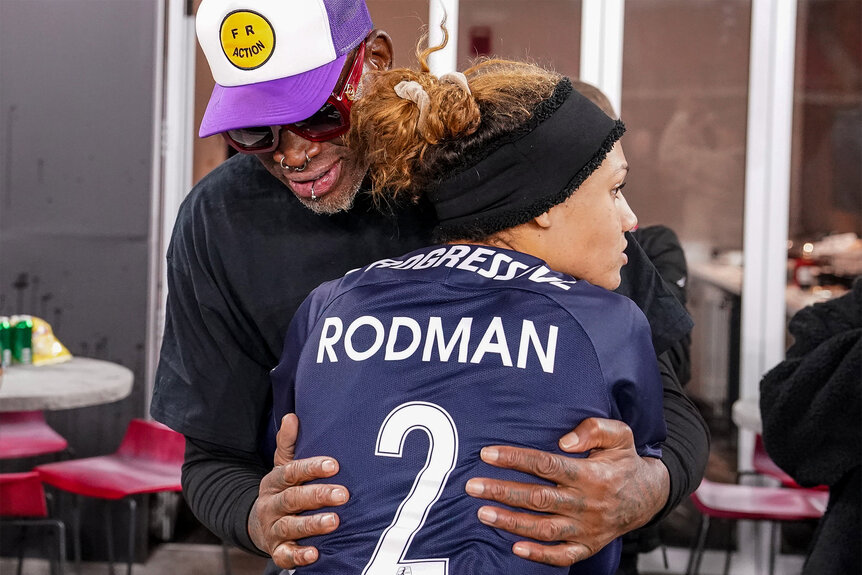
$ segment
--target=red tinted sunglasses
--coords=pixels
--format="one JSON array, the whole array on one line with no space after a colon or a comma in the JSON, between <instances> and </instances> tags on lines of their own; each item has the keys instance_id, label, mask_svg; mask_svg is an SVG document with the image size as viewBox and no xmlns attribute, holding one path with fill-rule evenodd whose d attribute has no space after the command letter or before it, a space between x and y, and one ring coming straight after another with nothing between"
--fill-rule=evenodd
<instances>
[{"instance_id":1,"label":"red tinted sunglasses","mask_svg":"<svg viewBox=\"0 0 862 575\"><path fill-rule=\"evenodd\" d=\"M350 111L353 102L357 97L358 87L363 71L365 47L364 42L359 45L347 73L343 72L333 91L323 106L309 118L292 124L246 128L226 131L222 134L228 144L241 153L250 154L264 153L273 151L278 147L280 131L283 127L305 139L314 142L326 141L346 133L350 126Z\"/></svg>"}]
</instances>

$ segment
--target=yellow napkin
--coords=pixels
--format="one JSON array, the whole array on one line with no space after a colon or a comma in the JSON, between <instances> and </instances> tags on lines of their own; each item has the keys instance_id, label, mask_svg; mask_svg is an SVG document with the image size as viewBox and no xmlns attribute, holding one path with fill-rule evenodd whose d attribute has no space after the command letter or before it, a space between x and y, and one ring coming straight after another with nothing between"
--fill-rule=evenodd
<instances>
[{"instance_id":1,"label":"yellow napkin","mask_svg":"<svg viewBox=\"0 0 862 575\"><path fill-rule=\"evenodd\" d=\"M32 316L33 327L32 332L32 362L34 366L55 364L63 362L72 358L71 354L68 350L54 335L50 324L38 317Z\"/></svg>"}]
</instances>

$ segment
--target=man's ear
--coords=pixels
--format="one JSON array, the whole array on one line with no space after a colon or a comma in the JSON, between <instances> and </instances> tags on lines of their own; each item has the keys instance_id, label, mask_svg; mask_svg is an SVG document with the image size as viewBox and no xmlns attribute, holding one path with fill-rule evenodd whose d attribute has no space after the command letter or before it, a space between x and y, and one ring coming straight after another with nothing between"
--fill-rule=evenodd
<instances>
[{"instance_id":1,"label":"man's ear","mask_svg":"<svg viewBox=\"0 0 862 575\"><path fill-rule=\"evenodd\" d=\"M391 39L385 31L378 29L373 29L366 38L366 42L365 63L373 70L388 70L392 67L393 59L393 48Z\"/></svg>"}]
</instances>

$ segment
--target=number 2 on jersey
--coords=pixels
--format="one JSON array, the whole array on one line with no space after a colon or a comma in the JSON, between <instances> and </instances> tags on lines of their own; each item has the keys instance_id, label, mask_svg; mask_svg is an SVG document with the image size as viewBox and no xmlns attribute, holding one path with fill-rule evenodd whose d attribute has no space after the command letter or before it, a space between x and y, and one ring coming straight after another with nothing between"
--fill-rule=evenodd
<instances>
[{"instance_id":1,"label":"number 2 on jersey","mask_svg":"<svg viewBox=\"0 0 862 575\"><path fill-rule=\"evenodd\" d=\"M455 465L458 453L458 436L456 427L450 415L440 406L425 402L408 402L395 407L384 420L378 434L375 455L387 457L401 457L405 439L412 430L423 430L429 437L429 446L425 465L418 474L409 493L400 505L393 520L381 535L370 560L361 575L446 575L448 571L448 558L422 559L405 560L404 557L414 537L424 524L430 509L441 495L449 476Z\"/></svg>"}]
</instances>

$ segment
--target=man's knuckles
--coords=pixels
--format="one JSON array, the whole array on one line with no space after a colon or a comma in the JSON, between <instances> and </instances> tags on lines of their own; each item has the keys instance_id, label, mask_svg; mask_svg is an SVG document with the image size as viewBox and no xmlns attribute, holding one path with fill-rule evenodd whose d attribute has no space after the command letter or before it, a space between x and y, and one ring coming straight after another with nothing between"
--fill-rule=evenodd
<instances>
[{"instance_id":1,"label":"man's knuckles","mask_svg":"<svg viewBox=\"0 0 862 575\"><path fill-rule=\"evenodd\" d=\"M292 569L298 566L306 565L316 560L317 556L316 552L313 548L303 547L299 547L292 543L286 543L278 546L271 554L272 559L277 566L286 569Z\"/></svg>"},{"instance_id":2,"label":"man's knuckles","mask_svg":"<svg viewBox=\"0 0 862 575\"><path fill-rule=\"evenodd\" d=\"M283 517L274 523L271 529L272 534L278 543L289 541L293 541L322 533L321 521L319 516L292 516L290 517Z\"/></svg>"},{"instance_id":3,"label":"man's knuckles","mask_svg":"<svg viewBox=\"0 0 862 575\"><path fill-rule=\"evenodd\" d=\"M314 485L306 486L304 485L285 489L276 495L277 501L277 509L282 514L294 514L327 506L336 505L342 503L334 501L333 494L336 488L326 485Z\"/></svg>"},{"instance_id":4,"label":"man's knuckles","mask_svg":"<svg viewBox=\"0 0 862 575\"><path fill-rule=\"evenodd\" d=\"M498 466L515 469L546 478L555 478L561 475L565 467L565 461L562 457L542 451L507 447L500 449L497 461Z\"/></svg>"},{"instance_id":5,"label":"man's knuckles","mask_svg":"<svg viewBox=\"0 0 862 575\"><path fill-rule=\"evenodd\" d=\"M535 539L549 542L565 540L563 526L552 519L543 519L538 522Z\"/></svg>"},{"instance_id":6,"label":"man's knuckles","mask_svg":"<svg viewBox=\"0 0 862 575\"><path fill-rule=\"evenodd\" d=\"M483 488L481 496L482 498L504 503L518 507L523 505L524 501L524 495L523 490L518 489L512 485L493 480L484 480L482 483Z\"/></svg>"},{"instance_id":7,"label":"man's knuckles","mask_svg":"<svg viewBox=\"0 0 862 575\"><path fill-rule=\"evenodd\" d=\"M560 479L567 475L570 470L571 466L566 464L570 461L566 458L543 452L533 452L534 469L537 475L551 479Z\"/></svg>"},{"instance_id":8,"label":"man's knuckles","mask_svg":"<svg viewBox=\"0 0 862 575\"><path fill-rule=\"evenodd\" d=\"M629 426L621 421L597 418L589 418L580 423L575 430L580 440L579 450L585 450L597 448L608 449L633 444L633 435Z\"/></svg>"},{"instance_id":9,"label":"man's knuckles","mask_svg":"<svg viewBox=\"0 0 862 575\"><path fill-rule=\"evenodd\" d=\"M286 464L292 461L294 456L294 450L280 447L277 447L276 451L274 455L274 466L281 466Z\"/></svg>"},{"instance_id":10,"label":"man's knuckles","mask_svg":"<svg viewBox=\"0 0 862 575\"><path fill-rule=\"evenodd\" d=\"M547 487L536 487L531 490L529 497L531 508L537 511L560 513L563 506L561 499L557 490Z\"/></svg>"},{"instance_id":11,"label":"man's knuckles","mask_svg":"<svg viewBox=\"0 0 862 575\"><path fill-rule=\"evenodd\" d=\"M288 462L281 466L281 478L286 486L294 486L318 478L323 477L321 461L316 459L302 459Z\"/></svg>"}]
</instances>

